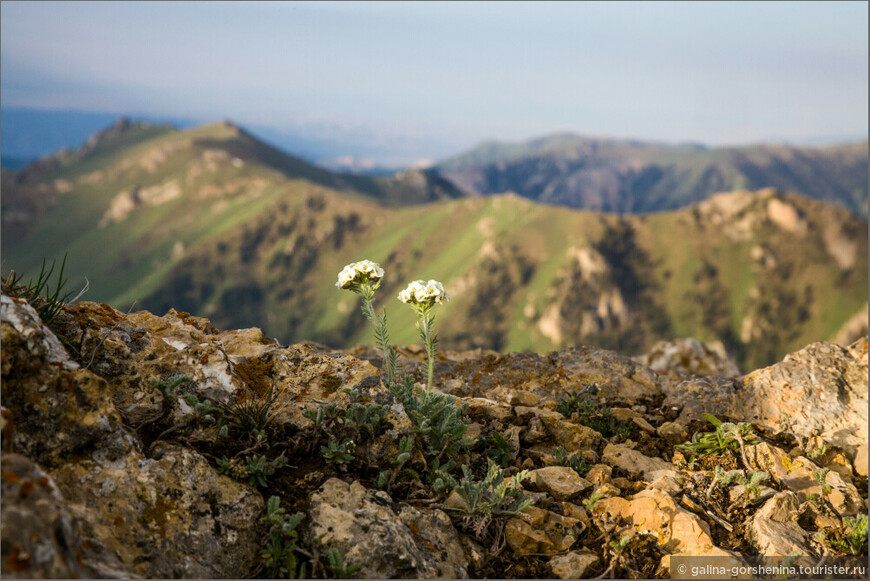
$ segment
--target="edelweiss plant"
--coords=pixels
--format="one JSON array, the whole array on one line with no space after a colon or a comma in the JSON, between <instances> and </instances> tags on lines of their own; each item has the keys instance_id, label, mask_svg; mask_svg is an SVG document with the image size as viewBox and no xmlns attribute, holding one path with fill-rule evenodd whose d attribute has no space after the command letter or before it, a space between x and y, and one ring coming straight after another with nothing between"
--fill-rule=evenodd
<instances>
[{"instance_id":1,"label":"edelweiss plant","mask_svg":"<svg viewBox=\"0 0 870 581\"><path fill-rule=\"evenodd\" d=\"M428 362L427 385L427 393L431 392L434 374L435 353L438 342L437 333L434 328L435 320L433 310L434 305L439 304L450 299L440 282L433 280L426 282L418 280L409 284L407 288L400 292L398 299L412 306L419 319L417 327L427 352Z\"/></svg>"},{"instance_id":2,"label":"edelweiss plant","mask_svg":"<svg viewBox=\"0 0 870 581\"><path fill-rule=\"evenodd\" d=\"M386 309L379 314L374 311L373 303L375 291L379 288L380 282L384 275L384 271L379 264L368 260L363 260L345 266L339 274L336 288L353 291L362 298L362 310L364 315L373 324L375 331L375 341L377 345L383 352L384 364L387 376L387 384L391 385L394 381L398 356L395 350L389 343L386 321Z\"/></svg>"}]
</instances>

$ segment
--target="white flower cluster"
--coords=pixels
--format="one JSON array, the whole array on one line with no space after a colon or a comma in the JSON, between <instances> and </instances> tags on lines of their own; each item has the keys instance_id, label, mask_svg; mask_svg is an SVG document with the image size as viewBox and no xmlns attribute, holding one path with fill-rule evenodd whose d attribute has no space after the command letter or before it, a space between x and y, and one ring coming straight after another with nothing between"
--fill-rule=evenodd
<instances>
[{"instance_id":1,"label":"white flower cluster","mask_svg":"<svg viewBox=\"0 0 870 581\"><path fill-rule=\"evenodd\" d=\"M367 279L372 282L376 282L383 278L384 272L380 265L369 260L362 260L345 266L339 274L336 286L341 289L346 289L350 287L354 281L361 283L363 279Z\"/></svg>"},{"instance_id":2,"label":"white flower cluster","mask_svg":"<svg viewBox=\"0 0 870 581\"><path fill-rule=\"evenodd\" d=\"M432 280L425 282L420 279L409 284L407 288L400 292L398 299L405 303L430 304L436 303L440 304L449 299L449 297L445 291L442 283Z\"/></svg>"}]
</instances>

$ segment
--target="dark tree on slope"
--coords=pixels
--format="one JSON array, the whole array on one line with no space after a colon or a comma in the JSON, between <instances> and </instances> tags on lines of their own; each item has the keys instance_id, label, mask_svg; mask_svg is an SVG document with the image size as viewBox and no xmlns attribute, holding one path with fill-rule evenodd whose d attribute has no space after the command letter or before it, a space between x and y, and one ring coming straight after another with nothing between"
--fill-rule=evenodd
<instances>
[{"instance_id":1,"label":"dark tree on slope","mask_svg":"<svg viewBox=\"0 0 870 581\"><path fill-rule=\"evenodd\" d=\"M630 323L603 333L598 339L599 345L625 353L639 353L650 347L655 341L669 337L671 330L670 322L662 304L657 299L661 289L655 270L655 264L647 252L637 244L635 229L628 220L620 219L612 224L607 224L601 237L593 246L604 258L610 267L611 282L619 289L630 315Z\"/></svg>"}]
</instances>

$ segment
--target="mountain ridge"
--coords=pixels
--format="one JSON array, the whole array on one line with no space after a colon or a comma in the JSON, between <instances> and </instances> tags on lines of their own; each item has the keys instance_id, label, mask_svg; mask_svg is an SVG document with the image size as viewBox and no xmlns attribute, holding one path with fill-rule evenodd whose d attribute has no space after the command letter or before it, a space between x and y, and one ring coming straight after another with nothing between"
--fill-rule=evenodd
<instances>
[{"instance_id":1,"label":"mountain ridge","mask_svg":"<svg viewBox=\"0 0 870 581\"><path fill-rule=\"evenodd\" d=\"M772 187L838 203L866 218L868 214L868 146L866 141L822 147L798 147L782 144L768 144L733 147L709 147L697 144L674 144L588 137L567 132L522 142L486 142L464 153L439 163L435 167L469 195L486 195L510 191L541 202L572 207L625 213L669 210L702 200L717 192Z\"/></svg>"},{"instance_id":2,"label":"mountain ridge","mask_svg":"<svg viewBox=\"0 0 870 581\"><path fill-rule=\"evenodd\" d=\"M403 283L416 278L442 279L454 299L442 307L441 336L446 347L539 351L585 343L639 353L657 339L690 336L723 341L744 365L758 365L811 340L828 339L866 303L867 223L839 208L806 198L771 190L725 194L679 211L627 216L594 213L538 204L516 195L453 199L437 193L437 174L406 174L389 182L332 174L260 143L235 125L220 123L191 130L166 131L136 140L136 131L118 136L124 146L66 162L26 178L4 172L3 221L4 269L33 272L43 257L58 258L69 250L68 272L85 274L92 283L88 299L158 311L174 307L208 317L223 327L261 326L283 341L310 339L341 347L367 341L353 295L335 293L335 275L345 264L365 257L380 262L388 272L378 302L388 306L398 342L414 342L413 313L393 300ZM398 205L385 184L401 199L403 186L435 202ZM42 204L29 209L21 200Z\"/></svg>"}]
</instances>

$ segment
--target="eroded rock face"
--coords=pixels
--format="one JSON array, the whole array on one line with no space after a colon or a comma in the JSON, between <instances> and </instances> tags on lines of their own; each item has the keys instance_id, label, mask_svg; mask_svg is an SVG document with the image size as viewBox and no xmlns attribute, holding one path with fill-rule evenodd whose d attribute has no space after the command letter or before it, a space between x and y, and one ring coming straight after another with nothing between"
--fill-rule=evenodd
<instances>
[{"instance_id":1,"label":"eroded rock face","mask_svg":"<svg viewBox=\"0 0 870 581\"><path fill-rule=\"evenodd\" d=\"M340 551L346 565L360 567L359 576L366 578L466 578L467 562L457 534L446 514L438 510L425 515L410 506L396 503L384 492L368 490L357 482L349 484L334 478L327 481L311 498L311 535L314 543L326 550L334 547Z\"/></svg>"}]
</instances>

